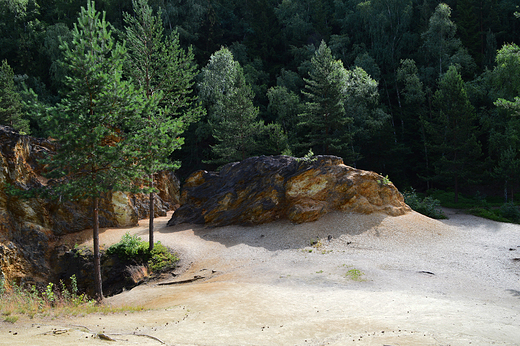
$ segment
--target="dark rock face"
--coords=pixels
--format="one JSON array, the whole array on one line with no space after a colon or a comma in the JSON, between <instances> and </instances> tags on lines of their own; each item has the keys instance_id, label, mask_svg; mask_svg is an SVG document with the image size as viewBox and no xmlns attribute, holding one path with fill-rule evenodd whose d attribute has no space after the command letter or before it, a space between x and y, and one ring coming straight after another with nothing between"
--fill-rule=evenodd
<instances>
[{"instance_id":1,"label":"dark rock face","mask_svg":"<svg viewBox=\"0 0 520 346\"><path fill-rule=\"evenodd\" d=\"M57 237L92 227L91 212L91 203L87 201L73 203L47 200L39 198L25 199L11 196L6 193L7 184L24 189L40 187L48 182L42 175L45 167L38 162L47 155L51 155L55 150L55 144L51 141L22 135L7 126L0 126L0 278L4 277L9 280L36 282L48 280L51 273L49 263L52 244ZM147 217L149 195L132 195L116 192L107 195L100 203L100 227L133 226L140 218ZM155 177L156 186L160 191L155 200L155 216L165 216L167 211L176 208L179 203L179 181L172 172L162 172Z\"/></svg>"},{"instance_id":2,"label":"dark rock face","mask_svg":"<svg viewBox=\"0 0 520 346\"><path fill-rule=\"evenodd\" d=\"M67 283L73 275L76 277L78 289L81 293L85 293L90 297L95 297L94 286L95 288L93 273L94 272L93 263L94 255L90 249L73 249L69 250L63 249L56 249L56 259L55 270L60 273L56 279ZM148 272L146 267L123 262L119 259L117 255L108 255L102 252L101 261L101 271L103 286L103 292L105 297L113 296L138 285L149 277Z\"/></svg>"},{"instance_id":3,"label":"dark rock face","mask_svg":"<svg viewBox=\"0 0 520 346\"><path fill-rule=\"evenodd\" d=\"M220 226L232 224L258 224L286 218L296 223L315 221L328 212L336 210L351 211L362 213L382 212L394 216L401 215L410 210L399 192L392 183L385 184L383 177L376 173L360 170L344 165L341 158L333 156L318 156L311 160L304 160L286 156L251 157L240 162L227 164L218 172L195 171L186 181L181 192L181 205L167 225L171 226L180 223L193 223Z\"/></svg>"}]
</instances>

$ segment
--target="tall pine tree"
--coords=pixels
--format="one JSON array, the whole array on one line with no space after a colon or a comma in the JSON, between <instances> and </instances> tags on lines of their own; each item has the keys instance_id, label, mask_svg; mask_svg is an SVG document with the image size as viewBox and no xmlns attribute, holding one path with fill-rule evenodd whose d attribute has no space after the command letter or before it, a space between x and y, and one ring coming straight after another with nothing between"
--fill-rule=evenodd
<instances>
[{"instance_id":1,"label":"tall pine tree","mask_svg":"<svg viewBox=\"0 0 520 346\"><path fill-rule=\"evenodd\" d=\"M0 66L0 124L6 125L10 126L16 130L21 131L27 134L29 133L29 120L22 118L22 101L20 95L16 90L14 83L14 72L6 60L3 60Z\"/></svg>"},{"instance_id":2,"label":"tall pine tree","mask_svg":"<svg viewBox=\"0 0 520 346\"><path fill-rule=\"evenodd\" d=\"M125 48L114 41L109 24L103 15L95 9L94 1L88 1L86 9L82 8L77 23L74 27L72 43L63 42L64 60L68 74L66 78L67 94L49 115L49 126L53 129L52 135L58 142L56 154L48 160L49 168L48 177L55 179L50 192L56 197L78 200L90 199L92 203L92 217L94 252L94 276L96 300L103 300L99 245L99 201L109 193L117 191L130 191L135 178L141 174L138 160L140 155L139 139L135 137L135 127L140 125L141 114L150 106L142 93L122 78L124 56L128 53Z\"/></svg>"},{"instance_id":3,"label":"tall pine tree","mask_svg":"<svg viewBox=\"0 0 520 346\"><path fill-rule=\"evenodd\" d=\"M149 250L153 250L154 242L154 209L155 190L153 186L153 175L161 170L178 168L179 164L170 162L169 157L173 151L180 148L183 143L184 139L180 137L189 124L199 118L203 111L192 94L192 89L196 72L192 50L185 51L180 47L178 35L173 34L166 38L163 32L163 24L160 17L153 15L152 9L148 4L148 0L132 0L134 15L124 14L128 52L127 59L127 69L137 87L141 87L145 97L149 100L155 99L159 107L150 110L143 119L142 136L138 136L145 141L141 144L146 154L141 164L149 178L149 186L151 190L149 196Z\"/></svg>"},{"instance_id":4,"label":"tall pine tree","mask_svg":"<svg viewBox=\"0 0 520 346\"><path fill-rule=\"evenodd\" d=\"M309 79L305 79L305 90L301 92L307 99L304 112L300 114L298 126L305 131L305 142L301 143L302 147L312 149L313 153L324 154L334 154L341 155L351 146L352 135L347 126L353 122L352 114L347 116L344 105L345 97L344 93L347 79L347 72L340 60L335 60L325 42L323 40L311 61L312 66Z\"/></svg>"},{"instance_id":5,"label":"tall pine tree","mask_svg":"<svg viewBox=\"0 0 520 346\"><path fill-rule=\"evenodd\" d=\"M454 203L458 202L459 187L462 183L475 182L481 157L481 146L477 139L478 130L475 110L469 100L466 90L465 84L457 70L454 66L450 66L449 71L439 80L439 88L434 96L434 113L432 119L427 121L426 128L429 135L429 142L432 152L436 154L433 164L435 168L437 180L453 186L455 194Z\"/></svg>"}]
</instances>

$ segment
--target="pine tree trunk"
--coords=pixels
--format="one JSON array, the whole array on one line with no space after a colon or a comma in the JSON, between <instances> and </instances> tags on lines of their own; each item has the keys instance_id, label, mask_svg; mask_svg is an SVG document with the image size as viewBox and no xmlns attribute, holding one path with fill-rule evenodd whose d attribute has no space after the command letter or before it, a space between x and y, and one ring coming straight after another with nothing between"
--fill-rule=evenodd
<instances>
[{"instance_id":1,"label":"pine tree trunk","mask_svg":"<svg viewBox=\"0 0 520 346\"><path fill-rule=\"evenodd\" d=\"M93 232L94 270L95 297L96 301L100 302L104 299L102 289L102 283L100 258L101 258L99 247L99 198L95 197L93 200Z\"/></svg>"},{"instance_id":2,"label":"pine tree trunk","mask_svg":"<svg viewBox=\"0 0 520 346\"><path fill-rule=\"evenodd\" d=\"M457 203L458 203L459 186L458 181L458 177L455 177L455 181L454 192L455 196L454 197L454 202Z\"/></svg>"},{"instance_id":3,"label":"pine tree trunk","mask_svg":"<svg viewBox=\"0 0 520 346\"><path fill-rule=\"evenodd\" d=\"M504 201L506 204L508 201L508 190L507 185L508 181L506 180L505 179L504 188L504 196L505 200Z\"/></svg>"},{"instance_id":4,"label":"pine tree trunk","mask_svg":"<svg viewBox=\"0 0 520 346\"><path fill-rule=\"evenodd\" d=\"M154 192L150 192L149 197L149 249L150 253L153 250L154 246ZM153 175L150 175L151 183L151 188L153 188Z\"/></svg>"}]
</instances>

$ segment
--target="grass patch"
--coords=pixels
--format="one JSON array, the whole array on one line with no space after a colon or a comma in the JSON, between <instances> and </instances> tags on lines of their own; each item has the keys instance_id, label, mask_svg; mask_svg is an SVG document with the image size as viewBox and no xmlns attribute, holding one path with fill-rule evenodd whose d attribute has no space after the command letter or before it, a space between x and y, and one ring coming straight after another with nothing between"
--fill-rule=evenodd
<instances>
[{"instance_id":1,"label":"grass patch","mask_svg":"<svg viewBox=\"0 0 520 346\"><path fill-rule=\"evenodd\" d=\"M25 288L15 284L9 284L4 279L0 280L0 313L4 318L4 322L16 323L21 316L27 316L32 319L36 316L45 317L72 316L85 315L95 313L101 313L105 314L110 313L142 311L145 308L139 306L135 307L126 307L114 308L101 304L96 304L95 300L89 298L84 294L79 294L77 290L77 284L75 276L70 277L70 283L67 287L62 281L57 285L50 283L44 288L38 289L35 285Z\"/></svg>"},{"instance_id":2,"label":"grass patch","mask_svg":"<svg viewBox=\"0 0 520 346\"><path fill-rule=\"evenodd\" d=\"M319 238L315 238L317 239L312 239L310 242L310 246L315 248L318 249L322 247L323 245L323 244Z\"/></svg>"},{"instance_id":3,"label":"grass patch","mask_svg":"<svg viewBox=\"0 0 520 346\"><path fill-rule=\"evenodd\" d=\"M13 323L13 324L17 322L19 318L19 316L7 316L4 318L4 322Z\"/></svg>"},{"instance_id":4,"label":"grass patch","mask_svg":"<svg viewBox=\"0 0 520 346\"><path fill-rule=\"evenodd\" d=\"M366 280L362 277L365 275L363 272L358 269L353 268L353 269L348 270L346 274L345 275L347 278L353 281L357 281L359 282L364 281Z\"/></svg>"}]
</instances>

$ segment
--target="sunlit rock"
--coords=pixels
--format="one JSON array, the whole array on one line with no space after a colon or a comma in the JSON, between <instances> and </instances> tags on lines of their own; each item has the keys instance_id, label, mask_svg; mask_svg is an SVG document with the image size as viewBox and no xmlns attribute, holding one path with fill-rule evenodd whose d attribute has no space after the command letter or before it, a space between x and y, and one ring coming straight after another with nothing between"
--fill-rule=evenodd
<instances>
[{"instance_id":1,"label":"sunlit rock","mask_svg":"<svg viewBox=\"0 0 520 346\"><path fill-rule=\"evenodd\" d=\"M333 156L318 156L312 159L298 159L287 156L260 156L225 165L219 172L196 171L186 180L181 193L181 206L174 214L168 225L174 225L180 223L194 223L218 226L233 224L259 224L285 218L297 223L314 221L329 212L337 210L368 214L378 212L394 216L401 215L411 210L404 202L403 197L393 184L376 173L357 169L344 165L341 158Z\"/></svg>"}]
</instances>

